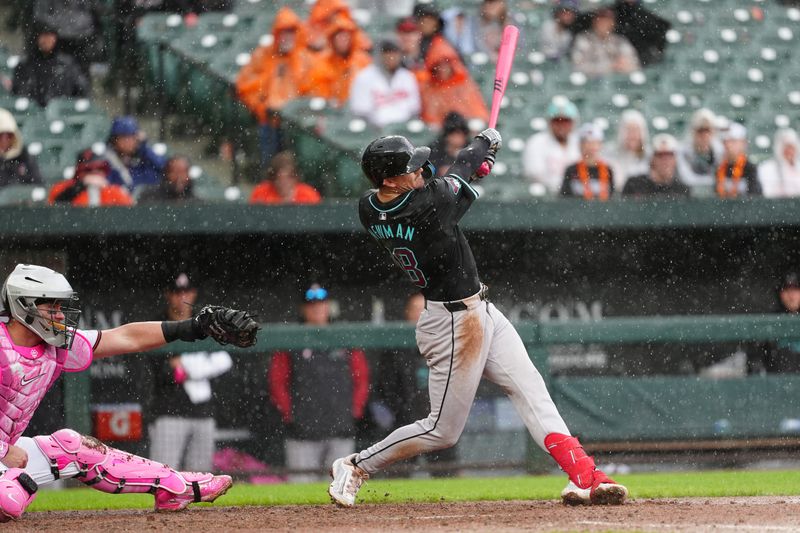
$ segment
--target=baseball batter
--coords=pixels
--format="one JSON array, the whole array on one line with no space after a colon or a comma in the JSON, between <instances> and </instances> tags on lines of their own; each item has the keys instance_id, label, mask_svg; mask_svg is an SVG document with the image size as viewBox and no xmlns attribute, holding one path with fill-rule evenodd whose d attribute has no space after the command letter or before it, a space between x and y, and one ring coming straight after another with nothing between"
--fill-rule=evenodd
<instances>
[{"instance_id":1,"label":"baseball batter","mask_svg":"<svg viewBox=\"0 0 800 533\"><path fill-rule=\"evenodd\" d=\"M19 518L34 499L39 485L50 483L59 478L75 478L97 490L110 493L150 493L155 496L155 511L180 511L193 502L211 502L228 490L232 483L230 476L215 476L208 473L178 472L168 466L108 447L92 437L81 435L70 429L61 429L50 435L21 437L44 395L62 373L83 371L97 358L153 349L175 340L192 341L210 336L219 341L245 346L254 345L258 326L246 312L206 305L194 318L181 321L131 323L105 331L87 331L76 329L80 310L74 307L77 300L75 292L63 275L45 267L19 264L6 279L0 293L0 310L9 322L0 322L0 465L0 522Z\"/></svg>"},{"instance_id":2,"label":"baseball batter","mask_svg":"<svg viewBox=\"0 0 800 533\"><path fill-rule=\"evenodd\" d=\"M571 435L550 397L540 373L535 369L516 330L502 313L489 301L486 286L481 283L470 247L458 224L478 195L470 182L489 170L502 141L499 132L487 128L460 152L448 175L433 179L428 147L415 147L403 136L382 137L369 144L362 157L362 170L378 189L370 191L359 201L360 222L424 294L427 303L415 329L418 346L429 367L430 415L394 431L388 437L361 452L333 461L329 494L334 502L345 507L353 506L360 486L369 476L397 461L454 445L463 430L482 376L499 385L507 393L536 443L550 454L570 479L561 496L567 504L623 504L628 490L597 469L592 457L587 456L578 440Z\"/></svg>"}]
</instances>

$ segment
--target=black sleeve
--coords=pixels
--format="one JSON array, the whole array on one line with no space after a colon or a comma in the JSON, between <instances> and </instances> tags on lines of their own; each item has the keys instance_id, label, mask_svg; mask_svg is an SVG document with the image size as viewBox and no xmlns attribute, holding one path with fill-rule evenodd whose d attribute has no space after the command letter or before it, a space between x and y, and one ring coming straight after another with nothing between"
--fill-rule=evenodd
<instances>
[{"instance_id":1,"label":"black sleeve","mask_svg":"<svg viewBox=\"0 0 800 533\"><path fill-rule=\"evenodd\" d=\"M482 137L476 137L464 148L460 150L456 156L455 161L449 169L448 174L458 176L464 181L471 182L473 176L483 162L488 153L489 141Z\"/></svg>"},{"instance_id":2,"label":"black sleeve","mask_svg":"<svg viewBox=\"0 0 800 533\"><path fill-rule=\"evenodd\" d=\"M443 177L430 180L426 186L431 192L433 196L433 202L440 221L445 225L458 223L474 201L479 197L478 192L470 185L468 181L457 175L450 174Z\"/></svg>"},{"instance_id":3,"label":"black sleeve","mask_svg":"<svg viewBox=\"0 0 800 533\"><path fill-rule=\"evenodd\" d=\"M615 191L614 178L614 174L613 169L609 166L608 165L609 181L609 196L612 196Z\"/></svg>"},{"instance_id":4,"label":"black sleeve","mask_svg":"<svg viewBox=\"0 0 800 533\"><path fill-rule=\"evenodd\" d=\"M638 181L638 176L633 176L627 180L621 192L622 195L625 196L636 194L636 185Z\"/></svg>"}]
</instances>

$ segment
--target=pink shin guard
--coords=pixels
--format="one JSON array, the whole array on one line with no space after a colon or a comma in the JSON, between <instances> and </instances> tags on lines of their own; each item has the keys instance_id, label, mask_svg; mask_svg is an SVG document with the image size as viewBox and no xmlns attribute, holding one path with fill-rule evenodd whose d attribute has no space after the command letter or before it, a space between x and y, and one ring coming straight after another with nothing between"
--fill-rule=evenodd
<instances>
[{"instance_id":1,"label":"pink shin guard","mask_svg":"<svg viewBox=\"0 0 800 533\"><path fill-rule=\"evenodd\" d=\"M23 514L25 510L35 498L38 487L36 483L28 475L24 470L17 468L12 468L0 474L0 522L6 522L12 519L16 520Z\"/></svg>"},{"instance_id":2,"label":"pink shin guard","mask_svg":"<svg viewBox=\"0 0 800 533\"><path fill-rule=\"evenodd\" d=\"M197 495L199 485L211 481L213 477L211 474L181 474L165 465L109 447L92 437L84 436L70 429L62 429L50 435L34 437L35 442L51 463L51 471L57 480L68 465L74 464L79 470L76 479L97 490L109 493L151 493L156 494L159 490L178 495L186 493Z\"/></svg>"},{"instance_id":3,"label":"pink shin guard","mask_svg":"<svg viewBox=\"0 0 800 533\"><path fill-rule=\"evenodd\" d=\"M582 489L591 488L593 484L596 466L592 457L587 455L577 438L557 433L552 433L546 436L544 443L547 450L573 483Z\"/></svg>"}]
</instances>

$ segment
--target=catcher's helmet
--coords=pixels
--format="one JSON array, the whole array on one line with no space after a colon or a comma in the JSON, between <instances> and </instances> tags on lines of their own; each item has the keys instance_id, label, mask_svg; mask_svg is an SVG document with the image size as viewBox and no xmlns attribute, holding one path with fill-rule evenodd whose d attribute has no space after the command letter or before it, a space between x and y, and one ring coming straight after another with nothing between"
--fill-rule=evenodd
<instances>
[{"instance_id":1,"label":"catcher's helmet","mask_svg":"<svg viewBox=\"0 0 800 533\"><path fill-rule=\"evenodd\" d=\"M48 268L36 265L18 264L5 281L0 292L0 300L6 308L6 313L42 338L46 343L61 348L71 349L80 312L76 305L77 300L76 293L63 275ZM61 303L60 311L65 317L57 319L56 311L47 312L38 310L37 305L44 302Z\"/></svg>"},{"instance_id":2,"label":"catcher's helmet","mask_svg":"<svg viewBox=\"0 0 800 533\"><path fill-rule=\"evenodd\" d=\"M379 137L369 144L362 155L361 162L362 169L369 180L379 187L385 179L413 172L426 166L426 179L432 172L432 167L428 160L431 151L430 147L414 147L405 137L397 135Z\"/></svg>"}]
</instances>

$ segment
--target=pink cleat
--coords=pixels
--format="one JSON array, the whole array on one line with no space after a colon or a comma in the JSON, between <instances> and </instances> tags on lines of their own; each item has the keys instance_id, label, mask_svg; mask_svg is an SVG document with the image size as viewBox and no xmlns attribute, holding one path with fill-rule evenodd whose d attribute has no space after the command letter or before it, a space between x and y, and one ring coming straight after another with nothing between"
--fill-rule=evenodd
<instances>
[{"instance_id":1,"label":"pink cleat","mask_svg":"<svg viewBox=\"0 0 800 533\"><path fill-rule=\"evenodd\" d=\"M184 492L177 494L163 488L157 489L155 495L155 511L170 512L184 510L190 503L205 502L212 502L225 493L233 484L231 477L226 475L215 476L211 474L188 472L180 472L179 474L186 482L186 488Z\"/></svg>"},{"instance_id":2,"label":"pink cleat","mask_svg":"<svg viewBox=\"0 0 800 533\"><path fill-rule=\"evenodd\" d=\"M23 470L18 468L12 468L0 474L0 522L19 519L26 509L35 498L38 487L34 480Z\"/></svg>"}]
</instances>

